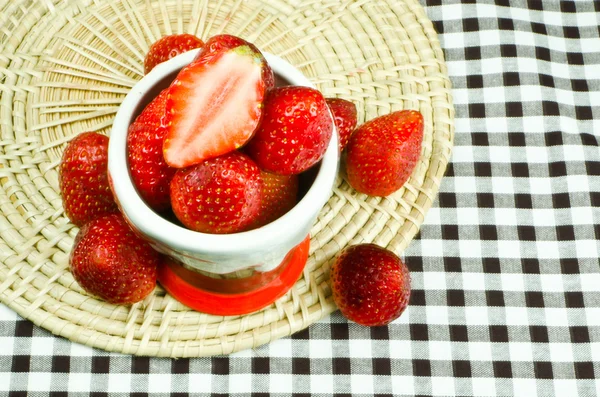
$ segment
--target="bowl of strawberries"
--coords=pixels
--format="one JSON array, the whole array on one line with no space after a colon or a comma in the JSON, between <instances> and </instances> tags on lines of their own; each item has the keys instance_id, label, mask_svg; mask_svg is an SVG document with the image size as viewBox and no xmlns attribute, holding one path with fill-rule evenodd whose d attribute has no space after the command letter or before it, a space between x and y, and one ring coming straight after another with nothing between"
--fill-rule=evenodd
<instances>
[{"instance_id":1,"label":"bowl of strawberries","mask_svg":"<svg viewBox=\"0 0 600 397\"><path fill-rule=\"evenodd\" d=\"M159 268L158 279L168 292L184 303L199 310L221 314L238 314L264 307L286 292L300 276L308 255L310 229L330 195L338 171L339 149L334 120L324 97L301 72L279 57L259 51L254 45L235 36L219 35L211 38L199 49L188 51L155 66L133 88L123 101L113 123L108 150L108 173L111 188L122 216L135 232L166 258Z\"/></svg>"},{"instance_id":2,"label":"bowl of strawberries","mask_svg":"<svg viewBox=\"0 0 600 397\"><path fill-rule=\"evenodd\" d=\"M360 194L378 197L392 196L404 185L419 162L425 121L419 111L407 109L382 115L357 126L356 105L344 99L324 97L299 70L277 56L265 53L241 38L228 35L213 36L205 42L186 34L164 37L151 46L145 62L146 75L131 89L119 108L109 137L91 131L74 136L65 149L60 167L60 187L66 216L79 228L69 260L72 275L83 290L113 304L133 304L146 298L159 282L169 294L194 310L217 315L242 315L265 308L288 291L301 276L310 252L310 230L330 195L338 173L340 154L344 153L342 177ZM405 310L410 294L410 278L406 266L396 254L382 247L366 243L343 248L330 268L333 299L345 316L363 325L384 325L398 317Z\"/></svg>"}]
</instances>

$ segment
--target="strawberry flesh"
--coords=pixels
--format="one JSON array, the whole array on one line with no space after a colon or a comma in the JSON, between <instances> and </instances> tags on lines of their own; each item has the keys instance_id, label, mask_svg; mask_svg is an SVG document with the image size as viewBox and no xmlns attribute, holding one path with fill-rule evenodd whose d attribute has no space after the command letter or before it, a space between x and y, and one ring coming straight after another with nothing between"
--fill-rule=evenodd
<instances>
[{"instance_id":1,"label":"strawberry flesh","mask_svg":"<svg viewBox=\"0 0 600 397\"><path fill-rule=\"evenodd\" d=\"M111 214L93 220L80 229L75 239L74 246L70 255L70 269L76 281L87 292L113 304L130 304L140 301L153 291L156 284L157 270L161 257L159 253L152 249L148 243L143 240L132 231L121 214Z\"/></svg>"},{"instance_id":2,"label":"strawberry flesh","mask_svg":"<svg viewBox=\"0 0 600 397\"><path fill-rule=\"evenodd\" d=\"M409 270L406 266L393 252L373 244L361 244L348 247L339 254L331 268L331 286L333 294L333 298L343 315L350 320L365 326L380 326L388 324L401 315L408 305L411 291Z\"/></svg>"},{"instance_id":3,"label":"strawberry flesh","mask_svg":"<svg viewBox=\"0 0 600 397\"><path fill-rule=\"evenodd\" d=\"M266 62L262 54L255 52L248 46L240 46L197 58L180 72L168 91L165 116L163 122L167 131L163 146L163 153L166 163L175 168L184 168L221 155L236 149L245 144L253 135L262 115L263 101L266 89L262 69Z\"/></svg>"},{"instance_id":4,"label":"strawberry flesh","mask_svg":"<svg viewBox=\"0 0 600 397\"><path fill-rule=\"evenodd\" d=\"M252 223L260 210L263 185L259 169L249 157L236 150L225 155L210 159L194 166L178 170L170 184L172 208L175 215L187 228L199 232L219 234L233 233L246 230Z\"/></svg>"},{"instance_id":5,"label":"strawberry flesh","mask_svg":"<svg viewBox=\"0 0 600 397\"><path fill-rule=\"evenodd\" d=\"M109 137L95 132L83 132L70 141L63 153L59 171L59 185L65 213L72 223L80 227L98 217L119 211L109 185L107 170L108 158L108 147Z\"/></svg>"},{"instance_id":6,"label":"strawberry flesh","mask_svg":"<svg viewBox=\"0 0 600 397\"><path fill-rule=\"evenodd\" d=\"M262 54L258 48L253 44L237 36L225 34L221 34L219 35L215 35L208 39L206 43L199 52L194 61L204 58L213 54L217 54L223 51L233 49L242 46L246 46L250 47L252 51L258 54ZM275 79L272 70L266 61L264 62L262 72L265 83L266 91L275 87Z\"/></svg>"}]
</instances>

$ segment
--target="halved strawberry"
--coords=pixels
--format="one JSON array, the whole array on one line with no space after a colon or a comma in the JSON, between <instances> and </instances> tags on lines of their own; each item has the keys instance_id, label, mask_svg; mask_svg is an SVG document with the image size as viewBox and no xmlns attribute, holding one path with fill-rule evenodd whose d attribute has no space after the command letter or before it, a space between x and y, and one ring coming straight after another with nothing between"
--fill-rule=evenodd
<instances>
[{"instance_id":1,"label":"halved strawberry","mask_svg":"<svg viewBox=\"0 0 600 397\"><path fill-rule=\"evenodd\" d=\"M225 34L219 34L221 35L216 35L209 38L196 57L195 60L208 56L210 54L215 54L224 50L232 49L241 46L249 46L254 52L262 54L258 48L253 44L237 36ZM275 86L273 73L269 65L265 61L265 66L263 69L263 77L265 81L265 85L267 90L271 89Z\"/></svg>"},{"instance_id":2,"label":"halved strawberry","mask_svg":"<svg viewBox=\"0 0 600 397\"><path fill-rule=\"evenodd\" d=\"M224 154L236 149L245 144L252 136L261 119L266 88L266 84L263 71L267 64L263 55L246 44L235 48L212 52L207 52L182 69L170 87L167 99L165 116L163 122L167 130L163 148L163 153L166 163L173 167L184 168Z\"/></svg>"}]
</instances>

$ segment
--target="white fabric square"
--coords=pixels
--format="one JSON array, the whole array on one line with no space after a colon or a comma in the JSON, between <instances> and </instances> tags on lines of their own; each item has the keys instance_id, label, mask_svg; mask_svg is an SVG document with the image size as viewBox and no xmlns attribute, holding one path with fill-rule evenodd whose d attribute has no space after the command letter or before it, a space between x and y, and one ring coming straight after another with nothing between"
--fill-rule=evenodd
<instances>
[{"instance_id":1,"label":"white fabric square","mask_svg":"<svg viewBox=\"0 0 600 397\"><path fill-rule=\"evenodd\" d=\"M598 254L600 251L597 240L577 240L575 241L577 256L579 258L598 258Z\"/></svg>"},{"instance_id":2,"label":"white fabric square","mask_svg":"<svg viewBox=\"0 0 600 397\"><path fill-rule=\"evenodd\" d=\"M581 277L580 280L582 291L589 292L598 292L598 287L600 284L600 274L596 273L591 274L586 274L585 277ZM591 308L587 308L587 310L595 310L592 306Z\"/></svg>"},{"instance_id":3,"label":"white fabric square","mask_svg":"<svg viewBox=\"0 0 600 397\"><path fill-rule=\"evenodd\" d=\"M68 385L68 389L70 393L85 392L89 391L91 386L92 378L92 374L88 373L76 373L74 372L69 374Z\"/></svg>"},{"instance_id":4,"label":"white fabric square","mask_svg":"<svg viewBox=\"0 0 600 397\"><path fill-rule=\"evenodd\" d=\"M565 289L564 276L560 274L540 274L541 287L542 291L550 293L551 292L555 293L558 292L564 292Z\"/></svg>"},{"instance_id":5,"label":"white fabric square","mask_svg":"<svg viewBox=\"0 0 600 397\"><path fill-rule=\"evenodd\" d=\"M482 249L480 240L459 240L460 254L461 258L482 258Z\"/></svg>"},{"instance_id":6,"label":"white fabric square","mask_svg":"<svg viewBox=\"0 0 600 397\"><path fill-rule=\"evenodd\" d=\"M331 341L327 340L311 340L309 344L310 353L310 357L321 358L329 358L333 356L332 347Z\"/></svg>"},{"instance_id":7,"label":"white fabric square","mask_svg":"<svg viewBox=\"0 0 600 397\"><path fill-rule=\"evenodd\" d=\"M407 395L411 396L415 394L414 384L416 379L411 376L393 376L391 380L392 380L392 394L396 396Z\"/></svg>"},{"instance_id":8,"label":"white fabric square","mask_svg":"<svg viewBox=\"0 0 600 397\"><path fill-rule=\"evenodd\" d=\"M55 339L48 337L36 337L31 339L31 354L37 356L50 356L53 354L54 348ZM0 352L2 349L0 346Z\"/></svg>"},{"instance_id":9,"label":"white fabric square","mask_svg":"<svg viewBox=\"0 0 600 397\"><path fill-rule=\"evenodd\" d=\"M554 259L560 256L559 243L555 241L539 241L535 242L538 253L538 259Z\"/></svg>"},{"instance_id":10,"label":"white fabric square","mask_svg":"<svg viewBox=\"0 0 600 397\"><path fill-rule=\"evenodd\" d=\"M372 342L369 338L368 340L362 339L354 339L349 342L349 357L354 357L361 358L372 357ZM331 353L330 355L327 357L331 357Z\"/></svg>"},{"instance_id":11,"label":"white fabric square","mask_svg":"<svg viewBox=\"0 0 600 397\"><path fill-rule=\"evenodd\" d=\"M577 381L574 379L553 379L554 391L554 396L562 396L577 395Z\"/></svg>"},{"instance_id":12,"label":"white fabric square","mask_svg":"<svg viewBox=\"0 0 600 397\"><path fill-rule=\"evenodd\" d=\"M467 306L465 309L465 325L489 325L488 308L486 307L476 307L478 306L473 307Z\"/></svg>"},{"instance_id":13,"label":"white fabric square","mask_svg":"<svg viewBox=\"0 0 600 397\"><path fill-rule=\"evenodd\" d=\"M425 246L424 254L428 256L435 257L444 257L443 241L438 239L425 239L421 241L424 248Z\"/></svg>"},{"instance_id":14,"label":"white fabric square","mask_svg":"<svg viewBox=\"0 0 600 397\"><path fill-rule=\"evenodd\" d=\"M0 321L15 321L18 317L18 316L15 311L14 311L7 306L2 303L0 303Z\"/></svg>"},{"instance_id":15,"label":"white fabric square","mask_svg":"<svg viewBox=\"0 0 600 397\"><path fill-rule=\"evenodd\" d=\"M287 357L285 358L293 357L292 344L293 344L292 339L288 338L282 338L271 342L268 344L269 348L269 355L273 357Z\"/></svg>"},{"instance_id":16,"label":"white fabric square","mask_svg":"<svg viewBox=\"0 0 600 397\"><path fill-rule=\"evenodd\" d=\"M10 388L11 387L10 382L11 377L12 373L10 372L0 372L0 391L7 392L11 391Z\"/></svg>"},{"instance_id":17,"label":"white fabric square","mask_svg":"<svg viewBox=\"0 0 600 397\"><path fill-rule=\"evenodd\" d=\"M454 188L457 193L473 193L477 192L477 180L472 177L454 177ZM457 209L463 209L459 208Z\"/></svg>"},{"instance_id":18,"label":"white fabric square","mask_svg":"<svg viewBox=\"0 0 600 397\"><path fill-rule=\"evenodd\" d=\"M226 377L221 375L213 375L209 373L205 374L201 373L189 373L188 383L189 391L193 393L209 393L213 388L213 378Z\"/></svg>"},{"instance_id":19,"label":"white fabric square","mask_svg":"<svg viewBox=\"0 0 600 397\"><path fill-rule=\"evenodd\" d=\"M431 382L432 388L432 396L450 396L455 395L455 389L454 378L450 377L434 377Z\"/></svg>"},{"instance_id":20,"label":"white fabric square","mask_svg":"<svg viewBox=\"0 0 600 397\"><path fill-rule=\"evenodd\" d=\"M469 342L468 346L469 352L469 356L471 361L492 361L492 353L491 344L488 342Z\"/></svg>"},{"instance_id":21,"label":"white fabric square","mask_svg":"<svg viewBox=\"0 0 600 397\"><path fill-rule=\"evenodd\" d=\"M426 309L427 320L427 324L434 324L445 325L449 324L448 315L448 308L439 306L427 306Z\"/></svg>"},{"instance_id":22,"label":"white fabric square","mask_svg":"<svg viewBox=\"0 0 600 397\"><path fill-rule=\"evenodd\" d=\"M244 393L249 389L252 382L252 374L246 374L238 373L236 374L232 374L228 375L229 385L229 393Z\"/></svg>"},{"instance_id":23,"label":"white fabric square","mask_svg":"<svg viewBox=\"0 0 600 397\"><path fill-rule=\"evenodd\" d=\"M28 387L28 392L34 392L38 391L40 392L47 391L51 390L52 373L48 372L29 372Z\"/></svg>"},{"instance_id":24,"label":"white fabric square","mask_svg":"<svg viewBox=\"0 0 600 397\"><path fill-rule=\"evenodd\" d=\"M333 377L329 375L319 375L313 374L315 375L310 375L310 386L311 394L319 393L320 394L333 394Z\"/></svg>"},{"instance_id":25,"label":"white fabric square","mask_svg":"<svg viewBox=\"0 0 600 397\"><path fill-rule=\"evenodd\" d=\"M70 356L83 357L89 357L93 356L94 351L91 347L78 343L72 343L71 346Z\"/></svg>"},{"instance_id":26,"label":"white fabric square","mask_svg":"<svg viewBox=\"0 0 600 397\"><path fill-rule=\"evenodd\" d=\"M423 272L423 289L428 290L446 290L446 274L441 272Z\"/></svg>"},{"instance_id":27,"label":"white fabric square","mask_svg":"<svg viewBox=\"0 0 600 397\"><path fill-rule=\"evenodd\" d=\"M483 397L484 396L496 396L496 388L495 379L491 378L473 378L472 381L473 387L473 391L474 395Z\"/></svg>"},{"instance_id":28,"label":"white fabric square","mask_svg":"<svg viewBox=\"0 0 600 397\"><path fill-rule=\"evenodd\" d=\"M463 289L465 290L478 291L482 291L486 289L485 279L485 275L482 273L466 272L462 272L462 277Z\"/></svg>"},{"instance_id":29,"label":"white fabric square","mask_svg":"<svg viewBox=\"0 0 600 397\"><path fill-rule=\"evenodd\" d=\"M410 359L412 356L412 342L409 340L390 340L390 357L394 359Z\"/></svg>"},{"instance_id":30,"label":"white fabric square","mask_svg":"<svg viewBox=\"0 0 600 397\"><path fill-rule=\"evenodd\" d=\"M374 378L369 375L358 374L354 374L350 376L350 377L353 394L373 394L374 390L374 383L373 385Z\"/></svg>"},{"instance_id":31,"label":"white fabric square","mask_svg":"<svg viewBox=\"0 0 600 397\"><path fill-rule=\"evenodd\" d=\"M533 361L533 357L532 346L529 342L511 342L508 344L509 350L509 356L511 361L520 362L529 362Z\"/></svg>"},{"instance_id":32,"label":"white fabric square","mask_svg":"<svg viewBox=\"0 0 600 397\"><path fill-rule=\"evenodd\" d=\"M530 323L528 317L528 312L527 308L521 307L505 307L506 321L506 325L511 326L528 326Z\"/></svg>"},{"instance_id":33,"label":"white fabric square","mask_svg":"<svg viewBox=\"0 0 600 397\"><path fill-rule=\"evenodd\" d=\"M514 178L510 177L511 178L503 177L492 177L492 192L498 194L515 194L515 188L514 184L515 182Z\"/></svg>"},{"instance_id":34,"label":"white fabric square","mask_svg":"<svg viewBox=\"0 0 600 397\"><path fill-rule=\"evenodd\" d=\"M506 273L501 273L500 277L502 284L502 289L505 291L525 291L524 281L524 277L522 274Z\"/></svg>"},{"instance_id":35,"label":"white fabric square","mask_svg":"<svg viewBox=\"0 0 600 397\"><path fill-rule=\"evenodd\" d=\"M132 375L128 373L112 373L108 375L108 393L123 393L131 390L131 379Z\"/></svg>"},{"instance_id":36,"label":"white fabric square","mask_svg":"<svg viewBox=\"0 0 600 397\"><path fill-rule=\"evenodd\" d=\"M13 355L14 353L14 346L15 338L8 336L10 337L0 337L0 356L5 356L9 357ZM46 355L51 355L52 351L52 350L49 351L51 352Z\"/></svg>"},{"instance_id":37,"label":"white fabric square","mask_svg":"<svg viewBox=\"0 0 600 397\"><path fill-rule=\"evenodd\" d=\"M537 387L535 379L530 379L516 378L512 380L513 384L513 395L516 397L532 397L537 396Z\"/></svg>"},{"instance_id":38,"label":"white fabric square","mask_svg":"<svg viewBox=\"0 0 600 397\"><path fill-rule=\"evenodd\" d=\"M269 393L288 393L290 389L290 386L293 382L293 375L272 373L274 374L269 374Z\"/></svg>"},{"instance_id":39,"label":"white fabric square","mask_svg":"<svg viewBox=\"0 0 600 397\"><path fill-rule=\"evenodd\" d=\"M452 342L444 341L429 341L429 359L435 361L442 361L440 360L448 361L452 361Z\"/></svg>"},{"instance_id":40,"label":"white fabric square","mask_svg":"<svg viewBox=\"0 0 600 397\"><path fill-rule=\"evenodd\" d=\"M168 393L171 389L171 378L170 374L154 374L148 377L148 384L149 390L155 393Z\"/></svg>"},{"instance_id":41,"label":"white fabric square","mask_svg":"<svg viewBox=\"0 0 600 397\"><path fill-rule=\"evenodd\" d=\"M557 342L548 344L550 352L550 358L552 362L573 362L574 359L572 345L569 343L555 343Z\"/></svg>"}]
</instances>

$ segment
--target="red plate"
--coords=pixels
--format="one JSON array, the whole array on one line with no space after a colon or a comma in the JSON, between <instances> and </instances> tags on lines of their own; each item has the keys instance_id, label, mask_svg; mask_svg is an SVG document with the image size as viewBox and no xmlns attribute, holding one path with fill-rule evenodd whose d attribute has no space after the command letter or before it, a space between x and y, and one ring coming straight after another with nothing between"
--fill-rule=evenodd
<instances>
[{"instance_id":1,"label":"red plate","mask_svg":"<svg viewBox=\"0 0 600 397\"><path fill-rule=\"evenodd\" d=\"M217 279L195 272L184 267L175 260L169 258L158 268L158 280L168 293L180 302L197 311L217 315L240 315L250 313L261 309L269 305L287 292L299 278L308 258L310 238L306 237L304 241L289 252L278 267L268 272L256 272L249 277L237 279Z\"/></svg>"}]
</instances>

